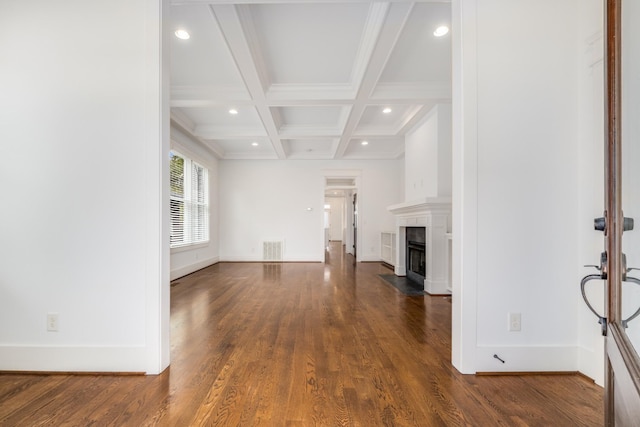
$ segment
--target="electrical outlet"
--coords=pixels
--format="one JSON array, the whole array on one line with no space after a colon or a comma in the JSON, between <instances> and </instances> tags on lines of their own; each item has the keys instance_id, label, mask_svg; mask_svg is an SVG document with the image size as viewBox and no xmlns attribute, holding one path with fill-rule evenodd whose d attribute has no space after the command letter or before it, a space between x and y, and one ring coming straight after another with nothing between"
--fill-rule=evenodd
<instances>
[{"instance_id":1,"label":"electrical outlet","mask_svg":"<svg viewBox=\"0 0 640 427\"><path fill-rule=\"evenodd\" d=\"M47 316L47 331L54 332L58 332L59 323L58 320L58 313L48 313Z\"/></svg>"},{"instance_id":2,"label":"electrical outlet","mask_svg":"<svg viewBox=\"0 0 640 427\"><path fill-rule=\"evenodd\" d=\"M521 313L509 313L508 322L509 320L508 326L508 330L510 331L517 332L521 331Z\"/></svg>"}]
</instances>

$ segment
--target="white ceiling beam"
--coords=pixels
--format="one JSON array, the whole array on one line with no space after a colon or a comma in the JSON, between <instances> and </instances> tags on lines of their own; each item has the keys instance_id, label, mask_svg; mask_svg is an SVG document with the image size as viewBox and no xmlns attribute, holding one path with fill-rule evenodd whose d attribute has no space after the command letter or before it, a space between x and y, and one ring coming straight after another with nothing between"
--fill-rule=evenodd
<instances>
[{"instance_id":1,"label":"white ceiling beam","mask_svg":"<svg viewBox=\"0 0 640 427\"><path fill-rule=\"evenodd\" d=\"M262 68L258 68L247 33L252 37L253 32L251 28L250 11L243 6L223 5L211 5L211 10L232 54L253 101L278 158L285 159L286 155L278 134L278 130L266 101L264 82L266 74ZM243 15L241 19L239 12ZM245 31L245 27L250 28Z\"/></svg>"},{"instance_id":2,"label":"white ceiling beam","mask_svg":"<svg viewBox=\"0 0 640 427\"><path fill-rule=\"evenodd\" d=\"M368 67L362 79L355 102L334 156L334 158L342 158L355 131L369 100L399 38L401 33L405 26L413 7L413 3L392 3L388 10L385 20L378 37L375 47L372 51Z\"/></svg>"}]
</instances>

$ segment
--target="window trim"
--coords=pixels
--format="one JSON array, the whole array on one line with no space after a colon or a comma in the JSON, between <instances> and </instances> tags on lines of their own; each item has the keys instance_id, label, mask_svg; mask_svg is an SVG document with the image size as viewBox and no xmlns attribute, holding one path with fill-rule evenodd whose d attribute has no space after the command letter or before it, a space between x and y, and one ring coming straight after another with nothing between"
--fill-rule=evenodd
<instances>
[{"instance_id":1,"label":"window trim","mask_svg":"<svg viewBox=\"0 0 640 427\"><path fill-rule=\"evenodd\" d=\"M196 160L190 155L184 155L189 151L174 147L170 148L170 156L176 155L184 160L183 196L181 200L186 211L186 205L191 204L194 206L204 206L205 210L204 219L204 227L203 239L195 241L191 240L197 227L191 227L187 229L184 224L186 218L183 219L183 236L190 238L185 242L171 244L171 227L173 223L172 219L171 208L169 214L170 232L169 230L170 252L173 253L180 252L210 245L211 223L210 186L209 167ZM198 167L202 169L204 173L203 184L204 188L201 193L204 202L192 201L193 191L192 180L194 167ZM170 186L169 197L170 205L173 200L179 200L181 199L171 195L171 183ZM192 209L191 220L195 217ZM171 178L171 171L169 171L169 178ZM172 160L169 160L170 165Z\"/></svg>"}]
</instances>

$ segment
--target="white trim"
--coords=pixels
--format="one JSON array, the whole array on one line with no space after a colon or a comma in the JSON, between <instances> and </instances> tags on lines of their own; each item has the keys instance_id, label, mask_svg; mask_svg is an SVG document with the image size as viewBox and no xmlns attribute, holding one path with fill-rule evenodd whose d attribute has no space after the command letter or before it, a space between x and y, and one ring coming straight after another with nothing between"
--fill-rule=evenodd
<instances>
[{"instance_id":1,"label":"white trim","mask_svg":"<svg viewBox=\"0 0 640 427\"><path fill-rule=\"evenodd\" d=\"M604 372L603 366L605 366L604 357L604 351L597 351L592 348L587 348L583 346L578 346L578 371L590 378L592 378L597 385L604 387L605 383ZM604 342L604 337L601 338Z\"/></svg>"},{"instance_id":2,"label":"white trim","mask_svg":"<svg viewBox=\"0 0 640 427\"><path fill-rule=\"evenodd\" d=\"M187 244L179 246L171 247L170 250L170 254L172 255L176 253L184 252L197 249L205 248L210 246L211 242L209 239L208 241L204 242L197 243L191 244Z\"/></svg>"},{"instance_id":3,"label":"white trim","mask_svg":"<svg viewBox=\"0 0 640 427\"><path fill-rule=\"evenodd\" d=\"M19 346L1 345L0 350L0 358L3 370L14 371L76 372L140 372L144 373L149 371L147 354L149 350L144 346L133 346L129 347L121 346L114 347L108 346Z\"/></svg>"},{"instance_id":4,"label":"white trim","mask_svg":"<svg viewBox=\"0 0 640 427\"><path fill-rule=\"evenodd\" d=\"M578 359L578 346L481 346L476 349L476 372L555 372L559 371L574 372L578 371L577 359ZM493 356L496 355L506 362L504 364Z\"/></svg>"},{"instance_id":5,"label":"white trim","mask_svg":"<svg viewBox=\"0 0 640 427\"><path fill-rule=\"evenodd\" d=\"M146 32L145 36L146 68L145 127L144 144L147 161L144 165L146 173L146 196L145 205L147 218L146 237L146 257L145 280L146 286L145 332L146 354L142 366L138 368L135 354L131 356L131 363L124 369L119 366L114 366L115 371L143 371L149 374L158 374L168 367L170 362L170 304L169 267L170 263L169 246L169 140L170 131L169 94L169 32L163 30L163 23L168 22L169 0L146 0L145 7ZM103 352L99 355L81 358L76 356L70 360L76 361L83 360L97 364L86 368L97 371L104 370L99 362L110 351ZM76 370L82 369L78 365Z\"/></svg>"},{"instance_id":6,"label":"white trim","mask_svg":"<svg viewBox=\"0 0 640 427\"><path fill-rule=\"evenodd\" d=\"M184 144L179 140L180 136L172 132L170 139L170 150L175 151L187 157L210 170L214 167L212 163L207 159L203 156L198 154L191 150ZM200 142L194 142L197 144Z\"/></svg>"},{"instance_id":7,"label":"white trim","mask_svg":"<svg viewBox=\"0 0 640 427\"><path fill-rule=\"evenodd\" d=\"M453 77L452 94L452 236L452 364L462 373L471 374L476 372L477 320L477 290L478 190L477 186L478 164L477 142L478 136L477 83L477 0L453 0L452 5L452 71Z\"/></svg>"},{"instance_id":8,"label":"white trim","mask_svg":"<svg viewBox=\"0 0 640 427\"><path fill-rule=\"evenodd\" d=\"M172 281L179 278L187 275L204 268L215 264L221 261L218 256L199 261L170 271L170 280Z\"/></svg>"},{"instance_id":9,"label":"white trim","mask_svg":"<svg viewBox=\"0 0 640 427\"><path fill-rule=\"evenodd\" d=\"M220 257L218 258L218 262L243 262L262 263L266 264L275 263L298 262L311 262L315 263L317 262L324 263L324 248L323 250L323 256L319 259L317 255L308 255L284 256L282 261L265 261L262 257L262 255L257 256L252 254L253 255L235 255Z\"/></svg>"}]
</instances>

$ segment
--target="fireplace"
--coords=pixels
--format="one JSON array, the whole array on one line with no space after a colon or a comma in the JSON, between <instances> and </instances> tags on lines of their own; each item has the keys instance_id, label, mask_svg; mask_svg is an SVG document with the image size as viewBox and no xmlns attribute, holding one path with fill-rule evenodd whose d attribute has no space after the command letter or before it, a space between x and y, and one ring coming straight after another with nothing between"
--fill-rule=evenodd
<instances>
[{"instance_id":1,"label":"fireplace","mask_svg":"<svg viewBox=\"0 0 640 427\"><path fill-rule=\"evenodd\" d=\"M450 252L447 234L451 227L451 197L428 198L389 206L388 210L395 216L396 228L396 255L394 267L394 271L397 276L404 276L413 281L423 284L425 291L432 295L439 295L450 294Z\"/></svg>"},{"instance_id":2,"label":"fireplace","mask_svg":"<svg viewBox=\"0 0 640 427\"><path fill-rule=\"evenodd\" d=\"M423 286L426 274L426 227L406 227L406 277L410 280L422 286Z\"/></svg>"}]
</instances>

